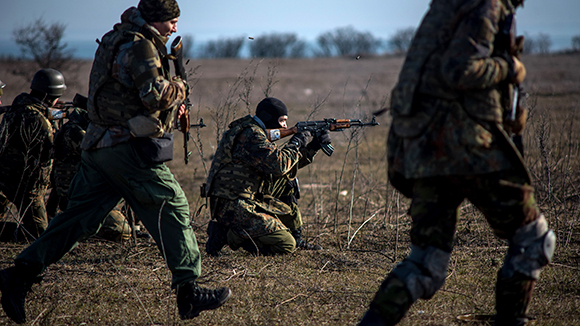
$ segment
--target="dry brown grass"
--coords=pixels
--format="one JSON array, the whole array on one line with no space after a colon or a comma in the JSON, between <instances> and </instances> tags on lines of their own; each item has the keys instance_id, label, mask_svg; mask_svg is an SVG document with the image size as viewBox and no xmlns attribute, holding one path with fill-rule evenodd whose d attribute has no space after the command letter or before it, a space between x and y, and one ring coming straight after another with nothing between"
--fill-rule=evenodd
<instances>
[{"instance_id":1,"label":"dry brown grass","mask_svg":"<svg viewBox=\"0 0 580 326\"><path fill-rule=\"evenodd\" d=\"M207 257L203 251L206 239L205 230L209 217L206 208L192 220L202 252L202 281L207 287L230 286L235 296L217 311L205 312L192 322L181 322L177 316L174 295L169 291L170 276L153 241L140 240L136 243L114 244L89 239L48 269L43 284L34 286L27 304L29 323L41 325L181 324L226 325L354 325L362 315L381 281L391 268L408 253L410 220L405 214L408 204L387 182L385 172L385 138L390 119L385 115L377 119L381 124L353 137L349 131L332 134L336 151L331 158L320 154L312 165L299 172L303 197L300 201L307 237L326 248L320 252L299 251L287 256L255 257L240 251L224 250L224 255L217 258ZM201 129L190 146L194 151L189 165L184 165L181 138L176 136L175 160L168 164L182 185L190 202L192 215L204 204L198 195L216 145L216 121L212 121L212 110L224 107L224 102L236 103L232 111L236 117L247 114L266 93L281 99L290 107L290 123L305 119L318 103L325 102L313 118L362 118L383 106L395 81L402 62L402 58L362 58L267 61L233 60L203 60L190 63L198 80L192 96L192 121L201 116L209 127ZM580 56L524 57L529 72L525 87L531 94L529 100L533 109L525 136L526 158L533 175L539 204L558 235L558 246L553 264L544 269L530 309L538 325L580 325L580 195L578 191L580 164L580 115L578 111L580 96ZM464 203L458 225L457 240L446 283L431 301L418 301L400 325L460 325L455 316L466 313L493 313L495 275L502 262L506 244L492 234L481 215L469 203ZM0 78L8 84L3 101L8 103L20 92L28 89L25 81L10 77L8 66L0 62ZM8 266L24 245L4 243L0 245L1 267ZM79 82L71 83L64 100L70 100L77 91L86 95L87 81L78 77ZM233 96L230 91L244 70L253 78L249 84L242 82ZM89 62L76 74L88 77ZM8 318L0 311L0 323L9 323ZM239 96L252 104L247 106Z\"/></svg>"}]
</instances>

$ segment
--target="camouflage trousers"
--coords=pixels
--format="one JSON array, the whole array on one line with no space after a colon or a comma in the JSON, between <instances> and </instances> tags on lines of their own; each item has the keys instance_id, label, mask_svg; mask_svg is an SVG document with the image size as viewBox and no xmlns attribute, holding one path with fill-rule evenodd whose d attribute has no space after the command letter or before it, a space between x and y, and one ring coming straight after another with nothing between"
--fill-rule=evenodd
<instances>
[{"instance_id":1,"label":"camouflage trousers","mask_svg":"<svg viewBox=\"0 0 580 326\"><path fill-rule=\"evenodd\" d=\"M21 252L15 259L15 263L28 266L33 273L40 274L51 264L59 260L80 242L96 234L113 208L124 198L148 230L160 249L172 274L172 287L176 288L179 284L197 279L201 271L201 259L195 235L190 222L188 202L180 185L165 164L145 164L139 157L132 145L128 143L120 143L115 146L82 152L82 160L80 168L73 180L69 190L69 202L66 210L52 219L44 233L33 243Z\"/></svg>"},{"instance_id":2,"label":"camouflage trousers","mask_svg":"<svg viewBox=\"0 0 580 326\"><path fill-rule=\"evenodd\" d=\"M270 254L282 254L291 253L296 247L296 242L291 232L302 226L302 218L296 200L287 200L294 195L294 189L288 186L288 181L284 176L274 180L270 188L270 195L264 198L242 199L231 200L213 197L211 201L212 217L229 228L227 236L229 245L234 251L241 247L249 251L259 251ZM283 202L278 199L283 198Z\"/></svg>"},{"instance_id":3,"label":"camouflage trousers","mask_svg":"<svg viewBox=\"0 0 580 326\"><path fill-rule=\"evenodd\" d=\"M411 239L412 244L421 248L434 247L448 253L452 251L460 205L466 198L482 212L496 235L503 239L509 239L518 228L536 220L540 215L533 194L533 188L524 182L527 180L515 171L502 171L483 175L437 177L414 180L411 206L409 212L412 218ZM397 275L396 269L403 264L399 264L387 277L378 290L372 302L369 310L381 316L387 325L395 325L406 313L414 301L409 290ZM512 279L498 279L496 286L496 310L504 316L515 318L522 317L526 314L535 281L517 273Z\"/></svg>"},{"instance_id":4,"label":"camouflage trousers","mask_svg":"<svg viewBox=\"0 0 580 326\"><path fill-rule=\"evenodd\" d=\"M122 211L124 201L122 201L108 215L96 236L96 237L107 240L118 242L126 241L130 239L132 231L128 221ZM48 199L46 203L46 210L49 217L53 217L57 214L58 210L65 211L68 204L68 199L65 192L64 194L55 188L52 188ZM66 188L68 189L68 184Z\"/></svg>"},{"instance_id":5,"label":"camouflage trousers","mask_svg":"<svg viewBox=\"0 0 580 326\"><path fill-rule=\"evenodd\" d=\"M0 214L2 214L0 222L3 228L0 231L2 239L18 240L31 239L35 239L46 229L48 222L44 199L44 195L46 191L46 186L41 186L31 189L14 188L5 186L2 186L0 196ZM12 212L8 212L8 208L11 203L16 206L19 213L15 216ZM6 230L14 230L16 229L20 230L14 235L4 234ZM16 180L14 184L18 184Z\"/></svg>"}]
</instances>

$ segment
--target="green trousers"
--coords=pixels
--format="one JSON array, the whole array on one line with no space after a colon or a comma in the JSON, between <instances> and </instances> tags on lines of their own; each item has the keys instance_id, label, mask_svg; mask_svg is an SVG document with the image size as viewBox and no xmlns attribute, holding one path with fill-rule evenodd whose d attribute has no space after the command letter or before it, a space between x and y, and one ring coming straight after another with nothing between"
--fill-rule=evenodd
<instances>
[{"instance_id":1,"label":"green trousers","mask_svg":"<svg viewBox=\"0 0 580 326\"><path fill-rule=\"evenodd\" d=\"M115 146L88 151L83 151L81 167L73 179L69 192L69 202L66 210L52 219L44 233L34 242L17 256L15 262L24 264L39 274L43 272L47 266L58 261L81 241L96 234L99 230L110 211L124 198L148 230L156 242L172 273L172 287L199 277L201 268L200 254L195 236L189 220L189 206L183 191L171 172L164 164L145 165L139 158L130 143L122 143Z\"/></svg>"}]
</instances>

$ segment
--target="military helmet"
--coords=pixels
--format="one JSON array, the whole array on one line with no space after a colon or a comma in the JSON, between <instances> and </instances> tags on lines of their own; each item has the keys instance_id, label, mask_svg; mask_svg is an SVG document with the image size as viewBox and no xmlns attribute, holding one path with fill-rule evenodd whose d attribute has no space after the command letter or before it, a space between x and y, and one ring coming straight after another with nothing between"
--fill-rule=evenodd
<instances>
[{"instance_id":1,"label":"military helmet","mask_svg":"<svg viewBox=\"0 0 580 326\"><path fill-rule=\"evenodd\" d=\"M49 68L39 70L34 76L30 88L37 91L47 94L48 96L59 97L63 95L66 87L63 75L59 71Z\"/></svg>"}]
</instances>

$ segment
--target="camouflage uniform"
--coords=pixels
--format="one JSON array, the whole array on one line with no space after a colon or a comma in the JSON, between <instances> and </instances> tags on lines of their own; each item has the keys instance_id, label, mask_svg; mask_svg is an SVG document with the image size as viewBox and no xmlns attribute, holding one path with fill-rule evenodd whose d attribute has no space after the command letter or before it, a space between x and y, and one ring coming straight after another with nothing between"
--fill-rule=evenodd
<instances>
[{"instance_id":1,"label":"camouflage uniform","mask_svg":"<svg viewBox=\"0 0 580 326\"><path fill-rule=\"evenodd\" d=\"M81 162L81 143L89 123L87 111L80 108L75 108L68 116L68 121L55 133L54 148L54 157L52 179L52 184L53 188L49 200L54 197L54 201L60 210L64 211L68 203L67 194L73 178L80 166ZM128 222L120 209L122 203L115 207L107 217L97 236L98 237L113 241L117 241L128 240L131 234L131 230ZM50 208L50 206L47 202L47 212L56 211L57 207Z\"/></svg>"},{"instance_id":2,"label":"camouflage uniform","mask_svg":"<svg viewBox=\"0 0 580 326\"><path fill-rule=\"evenodd\" d=\"M265 130L257 119L248 115L231 123L228 130L224 133L217 150L208 177L205 191L210 198L212 217L230 229L228 233L228 244L235 250L241 247L250 251L255 251L255 244L262 253L289 253L295 249L296 244L291 232L302 225L301 217L296 203L288 200L294 193L294 188L287 184L295 176L297 169L311 163L316 151L305 148L300 150L293 144L286 144L280 147L268 140Z\"/></svg>"},{"instance_id":3,"label":"camouflage uniform","mask_svg":"<svg viewBox=\"0 0 580 326\"><path fill-rule=\"evenodd\" d=\"M390 273L379 289L369 309L361 321L361 325L379 324L394 325L402 318L413 302L420 298L429 299L444 283L459 214L458 207L465 198L483 212L495 234L501 238L509 240L510 247L504 265L498 273L496 289L496 323L500 325L524 325L534 282L538 279L539 269L552 257L550 252L540 259L532 258L534 268L513 268L514 256L522 254L514 250L547 240L553 254L553 236L535 202L529 174L520 154L504 129L503 118L509 108L511 89L508 79L511 73L510 60L503 55L495 42L497 34L507 17L516 10L510 0L447 1L433 0L430 8L417 31L404 63L398 82L393 90L391 104L393 119L388 138L388 169L390 182L412 201L409 213L413 220L411 232L412 253Z\"/></svg>"},{"instance_id":4,"label":"camouflage uniform","mask_svg":"<svg viewBox=\"0 0 580 326\"><path fill-rule=\"evenodd\" d=\"M16 267L24 266L34 274L39 274L50 264L56 262L79 242L97 233L111 210L124 198L139 217L163 252L167 264L173 275L172 284L173 288L196 279L200 274L200 254L189 218L189 207L184 192L165 164L145 162L138 152L138 148L132 137L129 120L138 116L146 118L156 124L156 130L150 137L158 137L171 130L174 112L185 99L188 91L186 84L179 79L171 79L165 44L168 39L144 21L138 8L131 7L122 14L120 23L102 38L94 60L89 84L88 109L91 122L83 139L80 168L70 184L68 208L53 219L44 234L16 257Z\"/></svg>"},{"instance_id":5,"label":"camouflage uniform","mask_svg":"<svg viewBox=\"0 0 580 326\"><path fill-rule=\"evenodd\" d=\"M7 200L16 205L22 218L20 226L24 235L36 237L44 231L48 225L44 201L44 195L49 184L49 180L52 164L52 155L54 135L54 129L47 117L48 107L39 100L25 92L15 98L11 108L4 116L0 128L0 166L0 188Z\"/></svg>"}]
</instances>

